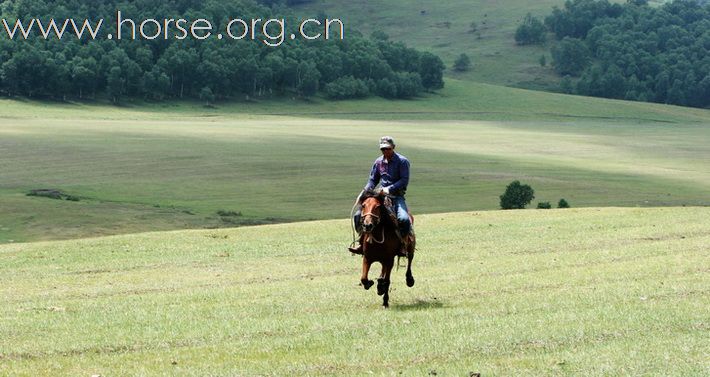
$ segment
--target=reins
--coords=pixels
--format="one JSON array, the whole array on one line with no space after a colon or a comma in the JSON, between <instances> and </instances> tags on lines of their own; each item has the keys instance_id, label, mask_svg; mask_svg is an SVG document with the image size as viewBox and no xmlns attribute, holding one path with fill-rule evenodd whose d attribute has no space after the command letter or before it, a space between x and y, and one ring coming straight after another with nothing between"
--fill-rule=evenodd
<instances>
[{"instance_id":1,"label":"reins","mask_svg":"<svg viewBox=\"0 0 710 377\"><path fill-rule=\"evenodd\" d=\"M353 219L354 215L359 204L361 198L364 193L364 190L362 190L359 195L358 195L352 208L351 211L350 215L352 232L352 238L353 240L350 247L354 246L358 239L357 235L356 226Z\"/></svg>"},{"instance_id":2,"label":"reins","mask_svg":"<svg viewBox=\"0 0 710 377\"><path fill-rule=\"evenodd\" d=\"M381 226L382 231L381 232L381 239L379 242L375 237L373 233L371 237L370 239L376 243L381 244L383 244L385 240L385 231L384 226Z\"/></svg>"},{"instance_id":3,"label":"reins","mask_svg":"<svg viewBox=\"0 0 710 377\"><path fill-rule=\"evenodd\" d=\"M370 212L366 213L362 214L363 219L369 216L374 218L377 220L377 224L380 226L381 230L381 240L378 241L375 236L374 233L370 233L371 237L368 238L370 243L373 241L378 244L383 244L385 240L385 228L384 224L381 224L380 221L381 220L380 216Z\"/></svg>"},{"instance_id":4,"label":"reins","mask_svg":"<svg viewBox=\"0 0 710 377\"><path fill-rule=\"evenodd\" d=\"M373 241L378 244L383 244L385 240L385 227L381 223L381 240L378 241L374 235L374 234L370 233L370 237L367 237L369 244ZM379 224L381 217L371 212L367 213L362 213L361 215L363 219L369 216L375 218ZM353 212L359 201L364 191L362 191L359 196L353 208ZM355 235L354 222L353 224L353 237ZM352 218L352 212L351 215Z\"/></svg>"}]
</instances>

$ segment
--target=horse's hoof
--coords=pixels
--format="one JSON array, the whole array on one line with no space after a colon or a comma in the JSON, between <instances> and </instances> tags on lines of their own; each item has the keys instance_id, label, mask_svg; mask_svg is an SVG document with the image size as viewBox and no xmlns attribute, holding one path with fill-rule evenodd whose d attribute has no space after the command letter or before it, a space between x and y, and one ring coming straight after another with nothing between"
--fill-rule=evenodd
<instances>
[{"instance_id":1,"label":"horse's hoof","mask_svg":"<svg viewBox=\"0 0 710 377\"><path fill-rule=\"evenodd\" d=\"M406 285L409 287L413 287L415 283L415 278L414 280L413 276L407 276L406 279Z\"/></svg>"},{"instance_id":2,"label":"horse's hoof","mask_svg":"<svg viewBox=\"0 0 710 377\"><path fill-rule=\"evenodd\" d=\"M371 280L363 280L365 281L361 281L361 285L363 286L365 290L369 290L374 284L375 283Z\"/></svg>"},{"instance_id":3,"label":"horse's hoof","mask_svg":"<svg viewBox=\"0 0 710 377\"><path fill-rule=\"evenodd\" d=\"M383 279L378 279L377 292L378 295L384 295L387 291L389 287L389 286L388 282Z\"/></svg>"}]
</instances>

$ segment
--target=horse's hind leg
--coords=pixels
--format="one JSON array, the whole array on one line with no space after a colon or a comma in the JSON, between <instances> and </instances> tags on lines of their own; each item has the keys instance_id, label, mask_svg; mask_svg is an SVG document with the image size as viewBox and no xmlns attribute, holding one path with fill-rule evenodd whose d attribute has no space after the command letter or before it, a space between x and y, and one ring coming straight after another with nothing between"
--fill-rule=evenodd
<instances>
[{"instance_id":1,"label":"horse's hind leg","mask_svg":"<svg viewBox=\"0 0 710 377\"><path fill-rule=\"evenodd\" d=\"M377 281L377 294L379 295L383 295L388 291L389 285L389 281L388 281L384 278L378 278Z\"/></svg>"},{"instance_id":2,"label":"horse's hind leg","mask_svg":"<svg viewBox=\"0 0 710 377\"><path fill-rule=\"evenodd\" d=\"M368 279L368 276L371 263L366 259L368 258L363 257L362 271L361 280L361 284L364 288L365 290L369 290L369 289L374 283L373 281Z\"/></svg>"},{"instance_id":3,"label":"horse's hind leg","mask_svg":"<svg viewBox=\"0 0 710 377\"><path fill-rule=\"evenodd\" d=\"M382 295L383 297L383 307L388 308L389 306L389 293L390 281L389 277L385 277L383 278L379 278L378 280L378 284L377 288L378 290L378 295Z\"/></svg>"},{"instance_id":4,"label":"horse's hind leg","mask_svg":"<svg viewBox=\"0 0 710 377\"><path fill-rule=\"evenodd\" d=\"M378 291L378 295L382 295L383 297L383 305L386 309L389 305L389 294L390 280L385 278L379 278L378 281L377 289Z\"/></svg>"},{"instance_id":5,"label":"horse's hind leg","mask_svg":"<svg viewBox=\"0 0 710 377\"><path fill-rule=\"evenodd\" d=\"M406 283L408 287L410 287L414 286L415 282L415 280L412 274L411 269L412 261L414 257L414 253L410 252L408 256L408 261L406 275Z\"/></svg>"}]
</instances>

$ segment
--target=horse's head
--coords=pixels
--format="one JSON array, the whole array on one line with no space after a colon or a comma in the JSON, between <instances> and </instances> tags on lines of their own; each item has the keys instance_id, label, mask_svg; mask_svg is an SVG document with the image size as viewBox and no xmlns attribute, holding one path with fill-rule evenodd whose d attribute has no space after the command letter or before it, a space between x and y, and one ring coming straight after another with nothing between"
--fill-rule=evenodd
<instances>
[{"instance_id":1,"label":"horse's head","mask_svg":"<svg viewBox=\"0 0 710 377\"><path fill-rule=\"evenodd\" d=\"M380 200L376 197L367 197L362 204L362 225L364 233L370 233L378 224L380 220L380 210L381 204Z\"/></svg>"}]
</instances>

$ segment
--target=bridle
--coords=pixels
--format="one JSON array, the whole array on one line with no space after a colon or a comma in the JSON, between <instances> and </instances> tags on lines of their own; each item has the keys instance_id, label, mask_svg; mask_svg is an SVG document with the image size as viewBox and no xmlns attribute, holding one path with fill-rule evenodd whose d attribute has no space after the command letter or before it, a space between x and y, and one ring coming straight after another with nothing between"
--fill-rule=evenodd
<instances>
[{"instance_id":1,"label":"bridle","mask_svg":"<svg viewBox=\"0 0 710 377\"><path fill-rule=\"evenodd\" d=\"M367 243L371 243L374 241L375 243L382 244L385 239L384 231L384 227L381 227L381 239L377 240L371 231L364 231L364 223L367 218L374 218L375 220L373 223L373 230L379 224L380 220L380 216L375 214L371 211L368 212L363 212L362 215L363 231L365 234L365 239ZM373 208L378 208L381 204L377 204L379 205Z\"/></svg>"}]
</instances>

